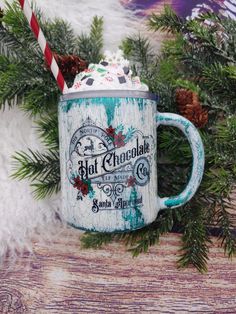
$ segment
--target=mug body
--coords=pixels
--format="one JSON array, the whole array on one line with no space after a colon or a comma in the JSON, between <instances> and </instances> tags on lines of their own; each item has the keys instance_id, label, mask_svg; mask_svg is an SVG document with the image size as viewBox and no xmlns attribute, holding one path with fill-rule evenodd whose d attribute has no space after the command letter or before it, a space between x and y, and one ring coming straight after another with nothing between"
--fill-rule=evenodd
<instances>
[{"instance_id":1,"label":"mug body","mask_svg":"<svg viewBox=\"0 0 236 314\"><path fill-rule=\"evenodd\" d=\"M156 97L148 92L136 91L88 91L62 95L59 105L60 166L61 170L62 202L62 214L64 219L73 226L81 229L100 232L127 231L138 229L154 221L158 213L157 194L156 140L156 125L155 121L156 111Z\"/></svg>"}]
</instances>

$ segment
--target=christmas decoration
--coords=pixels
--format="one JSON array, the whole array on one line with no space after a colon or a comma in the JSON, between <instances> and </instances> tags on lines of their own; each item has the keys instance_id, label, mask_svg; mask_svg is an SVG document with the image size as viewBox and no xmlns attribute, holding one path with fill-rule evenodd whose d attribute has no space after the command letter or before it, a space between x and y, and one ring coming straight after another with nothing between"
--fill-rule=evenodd
<instances>
[{"instance_id":1,"label":"christmas decoration","mask_svg":"<svg viewBox=\"0 0 236 314\"><path fill-rule=\"evenodd\" d=\"M62 55L54 54L55 59L58 64L61 71L63 75L66 79L70 79L75 77L78 73L83 71L87 68L88 64L78 56L74 55Z\"/></svg>"},{"instance_id":2,"label":"christmas decoration","mask_svg":"<svg viewBox=\"0 0 236 314\"><path fill-rule=\"evenodd\" d=\"M200 103L198 95L194 92L190 90L182 89L182 88L176 90L176 101L179 112L186 118L191 121L194 125L200 128L204 127L207 124L208 120L208 113L207 109L203 109Z\"/></svg>"},{"instance_id":3,"label":"christmas decoration","mask_svg":"<svg viewBox=\"0 0 236 314\"><path fill-rule=\"evenodd\" d=\"M149 21L152 31L165 30L173 33L173 39L164 42L161 53L157 56L146 37L133 36L124 40L121 46L127 58L132 60L132 69L150 88L152 92L159 95L159 111L164 111L180 113L190 118L200 129L204 143L206 156L206 170L201 187L195 197L183 208L161 211L155 222L145 228L124 234L114 233L86 233L82 239L83 247L99 247L109 242L122 239L134 256L147 251L149 247L158 243L161 235L174 230L182 232L182 244L178 266L183 267L193 265L200 271L206 271L207 267L208 251L211 244L211 226L216 230L222 246L227 256L233 256L236 251L236 239L230 211L233 207L230 196L234 189L236 178L236 115L236 58L236 22L229 18L223 18L210 12L201 15L194 19L185 20L176 15L168 6L161 16L152 15ZM19 152L14 155L15 166L13 177L20 179L29 179L36 198L44 198L60 190L60 182L57 119L57 105L60 92L52 76L45 66L45 62L18 4L14 4L5 10L0 29L1 52L0 61L0 103L2 107L12 105L15 101L25 111L37 118L37 126L40 137L45 145L44 152ZM160 180L159 189L161 196L177 194L182 190L189 174L192 155L187 140L176 130L167 130L163 127L158 134L158 143L162 156L157 156L158 171ZM69 26L58 22L45 23L36 11L39 22L52 49L58 56L77 56L89 63L98 63L102 58L102 19L94 18L89 35L81 35L76 40ZM133 134L132 127L125 135L121 129L110 127L105 132L119 145L125 145L127 138ZM82 197L89 197L89 182L78 183L75 179L74 185ZM130 177L127 183L133 190L132 197L135 198L135 181ZM68 86L72 84L73 77L69 75L69 67L65 66L63 70L68 69ZM61 28L68 41L61 40ZM128 217L134 213L130 211L123 214ZM142 223L142 217L138 215L138 222ZM174 184L171 177L175 178Z\"/></svg>"}]
</instances>

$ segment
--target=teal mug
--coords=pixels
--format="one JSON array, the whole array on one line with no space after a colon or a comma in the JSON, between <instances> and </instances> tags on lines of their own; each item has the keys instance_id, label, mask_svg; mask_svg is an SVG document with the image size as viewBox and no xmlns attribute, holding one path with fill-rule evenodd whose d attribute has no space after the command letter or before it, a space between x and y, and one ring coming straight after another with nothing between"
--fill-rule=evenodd
<instances>
[{"instance_id":1,"label":"teal mug","mask_svg":"<svg viewBox=\"0 0 236 314\"><path fill-rule=\"evenodd\" d=\"M62 96L59 105L60 163L61 167L62 203L62 214L65 220L72 226L85 230L104 232L121 232L134 230L145 226L153 222L161 209L178 207L189 201L195 193L201 181L204 169L204 151L202 142L198 132L191 122L179 115L170 113L161 113L157 111L157 99L152 93L142 91L103 90L71 93ZM156 129L159 125L174 126L180 129L186 136L191 146L193 158L192 173L190 179L183 192L176 196L160 198L158 194L158 186Z\"/></svg>"}]
</instances>

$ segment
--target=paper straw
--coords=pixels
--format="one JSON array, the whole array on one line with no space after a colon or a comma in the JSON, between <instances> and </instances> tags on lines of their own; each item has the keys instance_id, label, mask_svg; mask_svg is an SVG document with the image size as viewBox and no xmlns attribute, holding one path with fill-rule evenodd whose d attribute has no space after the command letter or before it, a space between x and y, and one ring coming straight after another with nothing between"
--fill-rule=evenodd
<instances>
[{"instance_id":1,"label":"paper straw","mask_svg":"<svg viewBox=\"0 0 236 314\"><path fill-rule=\"evenodd\" d=\"M64 78L60 70L51 50L40 27L36 17L32 10L28 1L26 0L19 0L22 9L37 40L41 49L50 68L56 80L59 87L63 94L67 92L68 88Z\"/></svg>"}]
</instances>

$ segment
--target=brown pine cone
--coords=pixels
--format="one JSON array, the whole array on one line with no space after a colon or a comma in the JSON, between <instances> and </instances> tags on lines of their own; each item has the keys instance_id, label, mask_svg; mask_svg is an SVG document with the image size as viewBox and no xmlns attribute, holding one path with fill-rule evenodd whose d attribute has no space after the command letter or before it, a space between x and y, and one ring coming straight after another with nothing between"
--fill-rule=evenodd
<instances>
[{"instance_id":1,"label":"brown pine cone","mask_svg":"<svg viewBox=\"0 0 236 314\"><path fill-rule=\"evenodd\" d=\"M69 80L73 80L76 75L77 74L83 71L87 68L88 64L87 62L83 60L79 57L74 55L59 55L55 53L53 54L58 65L61 71L64 78ZM49 71L50 67L48 65L47 61L45 59L45 66Z\"/></svg>"},{"instance_id":2,"label":"brown pine cone","mask_svg":"<svg viewBox=\"0 0 236 314\"><path fill-rule=\"evenodd\" d=\"M86 61L82 60L80 57L73 55L67 55L63 56L63 55L54 54L54 56L57 62L62 73L65 77L70 76L74 76L78 73L83 71L83 70L87 68L88 65Z\"/></svg>"},{"instance_id":3,"label":"brown pine cone","mask_svg":"<svg viewBox=\"0 0 236 314\"><path fill-rule=\"evenodd\" d=\"M180 109L182 105L183 107L187 104L193 103L192 102L193 96L193 92L189 90L183 89L177 89L176 92L176 101L178 105L179 110Z\"/></svg>"},{"instance_id":4,"label":"brown pine cone","mask_svg":"<svg viewBox=\"0 0 236 314\"><path fill-rule=\"evenodd\" d=\"M185 88L180 88L176 90L176 101L178 109L181 115L182 115L193 123L196 127L201 128L205 126L208 122L208 113L207 109L203 108L199 100L199 98L198 94L190 90L184 89Z\"/></svg>"}]
</instances>

